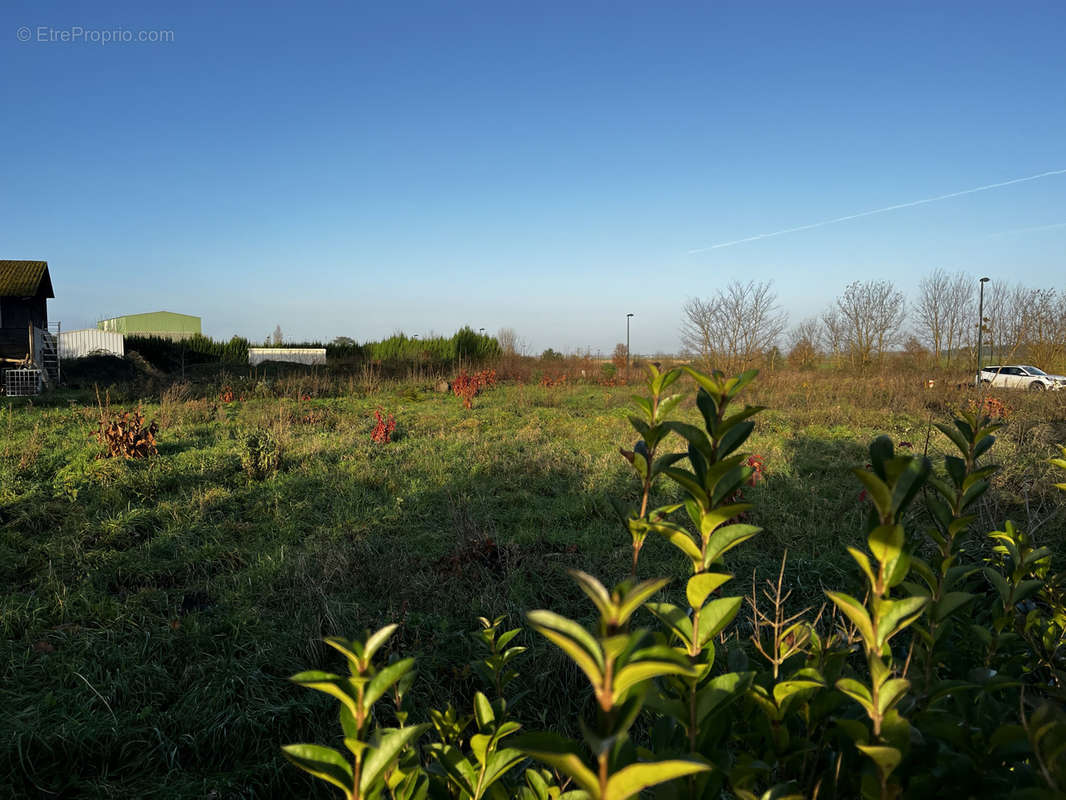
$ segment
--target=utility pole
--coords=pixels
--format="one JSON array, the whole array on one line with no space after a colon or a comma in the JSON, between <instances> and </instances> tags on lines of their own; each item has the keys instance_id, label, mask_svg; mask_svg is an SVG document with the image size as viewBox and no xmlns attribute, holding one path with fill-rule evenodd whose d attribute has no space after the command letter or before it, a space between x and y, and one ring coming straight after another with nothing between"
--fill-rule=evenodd
<instances>
[{"instance_id":1,"label":"utility pole","mask_svg":"<svg viewBox=\"0 0 1066 800\"><path fill-rule=\"evenodd\" d=\"M983 313L983 298L984 284L990 280L988 277L980 277L979 308L978 340L977 363L977 380L980 381L980 373L982 365L983 335L984 320Z\"/></svg>"},{"instance_id":2,"label":"utility pole","mask_svg":"<svg viewBox=\"0 0 1066 800\"><path fill-rule=\"evenodd\" d=\"M629 376L630 356L630 319L635 315L632 313L627 313L626 318L627 331L626 344L626 375L627 381Z\"/></svg>"}]
</instances>

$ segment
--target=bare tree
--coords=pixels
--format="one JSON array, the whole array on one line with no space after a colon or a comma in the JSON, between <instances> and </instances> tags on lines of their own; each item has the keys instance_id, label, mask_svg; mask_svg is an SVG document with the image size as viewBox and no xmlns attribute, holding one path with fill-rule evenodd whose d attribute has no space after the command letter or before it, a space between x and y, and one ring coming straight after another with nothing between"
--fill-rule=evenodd
<instances>
[{"instance_id":1,"label":"bare tree","mask_svg":"<svg viewBox=\"0 0 1066 800\"><path fill-rule=\"evenodd\" d=\"M695 356L703 362L710 363L714 361L716 353L714 347L715 343L712 337L713 322L718 314L716 299L702 300L698 298L689 298L684 304L682 309L681 346L683 351Z\"/></svg>"},{"instance_id":2,"label":"bare tree","mask_svg":"<svg viewBox=\"0 0 1066 800\"><path fill-rule=\"evenodd\" d=\"M1032 312L1033 318L1029 340L1026 347L1026 357L1036 365L1046 369L1058 371L1066 367L1066 292L1057 292L1053 289L1044 289L1037 292Z\"/></svg>"},{"instance_id":3,"label":"bare tree","mask_svg":"<svg viewBox=\"0 0 1066 800\"><path fill-rule=\"evenodd\" d=\"M817 318L808 318L793 327L788 336L789 360L792 365L805 369L813 367L821 356L822 329Z\"/></svg>"},{"instance_id":4,"label":"bare tree","mask_svg":"<svg viewBox=\"0 0 1066 800\"><path fill-rule=\"evenodd\" d=\"M517 354L523 349L523 345L514 328L505 327L498 330L496 337L503 355L512 356Z\"/></svg>"},{"instance_id":5,"label":"bare tree","mask_svg":"<svg viewBox=\"0 0 1066 800\"><path fill-rule=\"evenodd\" d=\"M272 335L272 341L274 346L279 346L283 343L282 330L280 324L278 324L275 329Z\"/></svg>"},{"instance_id":6,"label":"bare tree","mask_svg":"<svg viewBox=\"0 0 1066 800\"><path fill-rule=\"evenodd\" d=\"M944 348L950 310L950 293L952 278L944 269L938 269L920 282L918 300L914 311L915 319L919 326L919 338L929 347L935 360L939 359Z\"/></svg>"},{"instance_id":7,"label":"bare tree","mask_svg":"<svg viewBox=\"0 0 1066 800\"><path fill-rule=\"evenodd\" d=\"M976 333L977 299L977 286L972 276L962 272L956 272L949 282L947 296L948 301L944 344L946 348L946 366L950 366L953 351L969 347L969 339Z\"/></svg>"},{"instance_id":8,"label":"bare tree","mask_svg":"<svg viewBox=\"0 0 1066 800\"><path fill-rule=\"evenodd\" d=\"M749 367L774 347L785 328L787 316L777 303L777 297L770 282L746 284L734 281L709 299L692 298L684 303L681 336L682 348L716 368L732 372Z\"/></svg>"},{"instance_id":9,"label":"bare tree","mask_svg":"<svg viewBox=\"0 0 1066 800\"><path fill-rule=\"evenodd\" d=\"M986 334L989 344L989 351L995 354L994 358L1002 362L1011 362L1031 338L1036 316L1035 309L1039 300L1039 290L1034 290L1018 284L1012 286L997 286L985 299Z\"/></svg>"},{"instance_id":10,"label":"bare tree","mask_svg":"<svg viewBox=\"0 0 1066 800\"><path fill-rule=\"evenodd\" d=\"M900 329L905 318L905 299L890 281L857 281L848 285L836 302L836 310L839 314L843 338L851 362L854 366L865 367L876 361L882 365L885 351L898 340Z\"/></svg>"},{"instance_id":11,"label":"bare tree","mask_svg":"<svg viewBox=\"0 0 1066 800\"><path fill-rule=\"evenodd\" d=\"M844 319L836 308L832 307L823 312L821 319L824 336L823 340L835 366L839 366L842 362L847 351Z\"/></svg>"},{"instance_id":12,"label":"bare tree","mask_svg":"<svg viewBox=\"0 0 1066 800\"><path fill-rule=\"evenodd\" d=\"M962 272L950 274L940 268L920 282L918 298L914 312L915 320L918 324L918 337L932 352L935 363L939 364L943 356L946 366L950 366L953 351L968 345L967 336L971 328L975 328L975 282L972 276Z\"/></svg>"}]
</instances>

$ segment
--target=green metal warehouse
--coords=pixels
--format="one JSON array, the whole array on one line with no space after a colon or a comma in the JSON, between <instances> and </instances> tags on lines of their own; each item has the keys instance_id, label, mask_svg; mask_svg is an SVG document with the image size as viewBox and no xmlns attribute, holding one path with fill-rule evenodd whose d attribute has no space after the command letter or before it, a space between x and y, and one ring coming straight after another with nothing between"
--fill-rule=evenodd
<instances>
[{"instance_id":1,"label":"green metal warehouse","mask_svg":"<svg viewBox=\"0 0 1066 800\"><path fill-rule=\"evenodd\" d=\"M96 326L101 330L120 333L126 336L152 336L178 340L201 334L201 321L200 317L166 311L156 311L147 313L127 315L99 321Z\"/></svg>"}]
</instances>

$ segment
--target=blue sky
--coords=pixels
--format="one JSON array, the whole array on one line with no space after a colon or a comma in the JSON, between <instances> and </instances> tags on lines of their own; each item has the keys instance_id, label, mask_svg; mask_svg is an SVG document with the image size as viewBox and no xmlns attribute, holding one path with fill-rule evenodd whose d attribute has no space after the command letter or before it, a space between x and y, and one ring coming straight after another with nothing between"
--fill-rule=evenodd
<instances>
[{"instance_id":1,"label":"blue sky","mask_svg":"<svg viewBox=\"0 0 1066 800\"><path fill-rule=\"evenodd\" d=\"M770 280L795 320L823 309L850 280L888 278L912 295L921 277L937 267L1066 290L1066 173L722 249L691 252L711 245L1066 167L1066 3L702 3L304 3L14 2L0 9L0 98L7 115L0 161L0 257L48 259L57 295L50 314L67 328L86 326L101 316L162 308L202 316L207 334L262 339L279 323L288 338L377 337L396 331L449 333L459 326L515 328L532 350L589 348L609 352L625 335L625 314L633 311L633 352L676 351L681 304L733 279ZM104 31L173 31L170 43L100 43ZM57 40L80 25L82 41Z\"/></svg>"}]
</instances>

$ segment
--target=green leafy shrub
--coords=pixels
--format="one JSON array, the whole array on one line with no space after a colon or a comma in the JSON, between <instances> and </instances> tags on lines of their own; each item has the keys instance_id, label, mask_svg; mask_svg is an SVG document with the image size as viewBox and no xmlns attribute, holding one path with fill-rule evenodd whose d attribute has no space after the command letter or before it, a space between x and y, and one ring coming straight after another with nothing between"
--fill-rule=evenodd
<instances>
[{"instance_id":1,"label":"green leafy shrub","mask_svg":"<svg viewBox=\"0 0 1066 800\"><path fill-rule=\"evenodd\" d=\"M283 448L277 436L265 427L245 432L241 437L240 461L242 470L254 480L262 480L278 473L281 467L283 452Z\"/></svg>"},{"instance_id":2,"label":"green leafy shrub","mask_svg":"<svg viewBox=\"0 0 1066 800\"><path fill-rule=\"evenodd\" d=\"M745 647L737 620L744 598L722 591L734 579L726 564L730 553L759 535L757 509L736 494L756 470L744 448L761 407L737 404L755 371L734 377L650 366L646 394L634 397L636 446L620 450L639 481L638 507L616 506L630 539L629 577L611 588L582 571L569 573L596 609L591 627L545 609L528 612L528 626L561 650L588 686L588 714L577 720L556 720L558 730L581 732L581 742L553 730L525 732L512 711L522 648L511 644L519 630L501 631L502 619L482 619L478 639L485 655L476 670L495 699L476 693L471 716L450 707L425 711L428 721L412 725L404 699L414 673L411 658L376 667L371 660L395 629L391 624L361 642L325 640L348 658L349 676L311 671L294 676L295 682L337 698L348 755L316 745L288 745L285 754L306 770L340 788L348 798L550 798L619 800L653 792L656 798L791 798L1062 797L1066 786L1066 720L1062 711L1066 618L1064 579L1052 573L1051 553L1010 522L982 539L972 535L978 504L998 466L984 462L1000 424L971 412L938 427L955 451L936 466L927 458L896 451L889 437L878 437L869 447L869 465L853 470L869 502L864 549L850 547L858 593L828 587L822 612L791 611L782 573L764 594L770 609L751 596L750 647ZM640 556L651 534L677 549L690 575L677 591L666 578L639 579ZM670 419L686 392L669 392L685 374L695 383L700 425ZM655 506L663 480L681 501ZM385 725L389 693L397 726Z\"/></svg>"}]
</instances>

